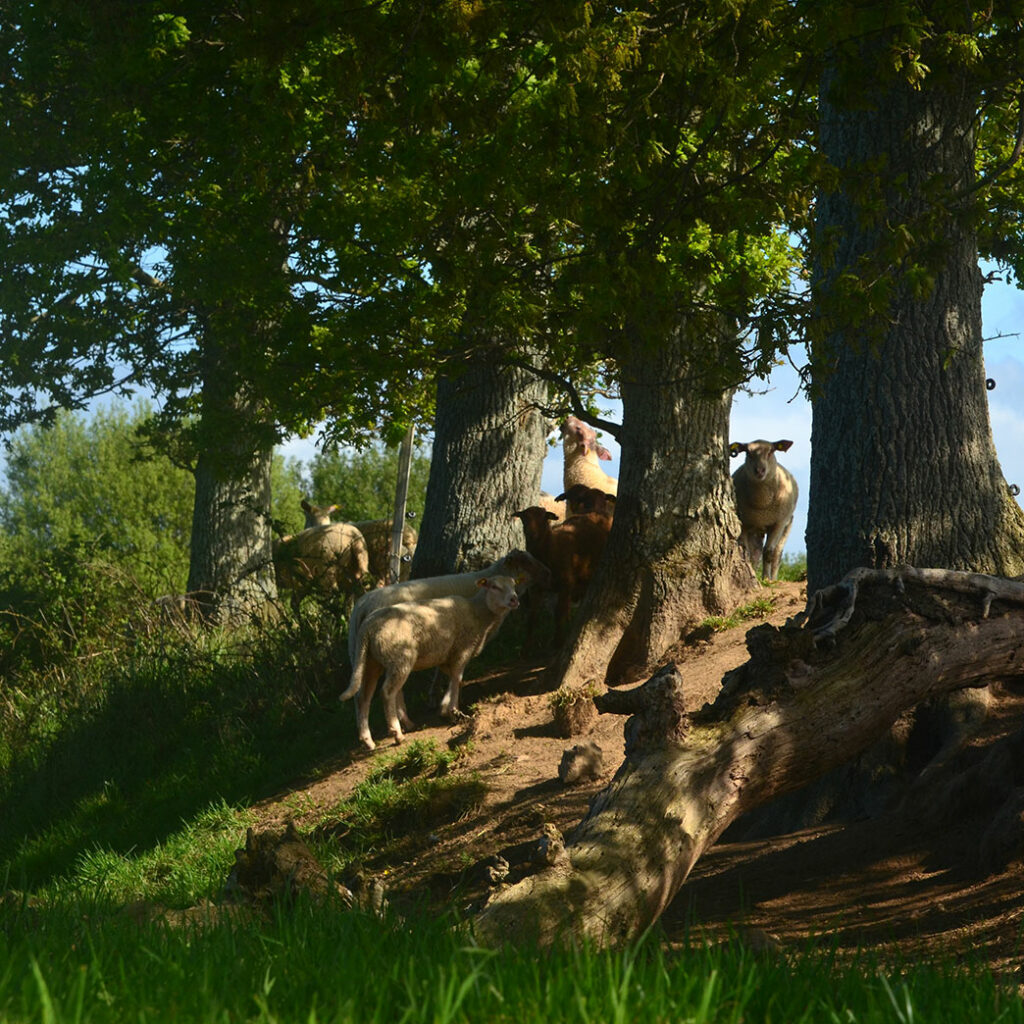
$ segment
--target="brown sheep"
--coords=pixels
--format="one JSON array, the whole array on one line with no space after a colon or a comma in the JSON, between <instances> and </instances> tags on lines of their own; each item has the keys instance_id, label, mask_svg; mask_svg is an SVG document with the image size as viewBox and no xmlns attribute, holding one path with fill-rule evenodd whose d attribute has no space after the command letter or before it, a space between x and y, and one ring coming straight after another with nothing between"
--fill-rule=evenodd
<instances>
[{"instance_id":1,"label":"brown sheep","mask_svg":"<svg viewBox=\"0 0 1024 1024\"><path fill-rule=\"evenodd\" d=\"M563 493L557 497L556 501L564 501L570 515L592 512L610 516L614 514L616 495L602 490L596 487L592 487L582 484L574 484Z\"/></svg>"},{"instance_id":2,"label":"brown sheep","mask_svg":"<svg viewBox=\"0 0 1024 1024\"><path fill-rule=\"evenodd\" d=\"M554 515L538 505L513 513L523 524L527 550L551 570L552 586L556 594L555 633L556 643L561 643L566 633L572 603L581 598L603 553L611 526L611 517L597 513L587 513L571 516L563 522L553 523ZM531 617L536 613L531 604Z\"/></svg>"}]
</instances>

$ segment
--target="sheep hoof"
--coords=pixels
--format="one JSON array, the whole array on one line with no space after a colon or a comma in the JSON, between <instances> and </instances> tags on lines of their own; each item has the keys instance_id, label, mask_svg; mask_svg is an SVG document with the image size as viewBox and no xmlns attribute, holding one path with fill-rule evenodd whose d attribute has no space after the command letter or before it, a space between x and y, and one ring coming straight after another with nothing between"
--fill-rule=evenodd
<instances>
[{"instance_id":1,"label":"sheep hoof","mask_svg":"<svg viewBox=\"0 0 1024 1024\"><path fill-rule=\"evenodd\" d=\"M361 744L366 751L371 752L377 747L371 737L363 737L359 739Z\"/></svg>"}]
</instances>

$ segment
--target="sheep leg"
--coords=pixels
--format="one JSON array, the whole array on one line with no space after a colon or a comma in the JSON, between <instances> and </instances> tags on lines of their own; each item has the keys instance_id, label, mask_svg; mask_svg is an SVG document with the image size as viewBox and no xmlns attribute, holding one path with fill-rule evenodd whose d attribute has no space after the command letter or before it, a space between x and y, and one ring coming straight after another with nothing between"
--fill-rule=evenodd
<instances>
[{"instance_id":1,"label":"sheep leg","mask_svg":"<svg viewBox=\"0 0 1024 1024\"><path fill-rule=\"evenodd\" d=\"M402 725L406 731L412 731L417 727L408 715L404 697L404 688L398 692L396 699L397 714Z\"/></svg>"},{"instance_id":2,"label":"sheep leg","mask_svg":"<svg viewBox=\"0 0 1024 1024\"><path fill-rule=\"evenodd\" d=\"M404 738L404 734L400 723L399 704L401 697L401 692L410 672L404 668L389 668L382 685L382 696L384 703L386 720L390 736L394 739L396 745L400 745Z\"/></svg>"},{"instance_id":3,"label":"sheep leg","mask_svg":"<svg viewBox=\"0 0 1024 1024\"><path fill-rule=\"evenodd\" d=\"M375 749L368 722L368 716L370 703L382 671L380 666L374 663L367 662L364 669L362 685L355 699L355 709L358 739L366 749L371 751Z\"/></svg>"},{"instance_id":4,"label":"sheep leg","mask_svg":"<svg viewBox=\"0 0 1024 1024\"><path fill-rule=\"evenodd\" d=\"M740 542L751 564L755 570L760 566L762 559L762 551L764 543L764 531L758 528L744 527L741 531Z\"/></svg>"},{"instance_id":5,"label":"sheep leg","mask_svg":"<svg viewBox=\"0 0 1024 1024\"><path fill-rule=\"evenodd\" d=\"M768 532L764 550L764 562L763 571L767 579L774 581L777 577L783 549L792 525L792 516L787 522L773 525Z\"/></svg>"},{"instance_id":6,"label":"sheep leg","mask_svg":"<svg viewBox=\"0 0 1024 1024\"><path fill-rule=\"evenodd\" d=\"M458 705L462 678L468 659L464 659L452 665L449 671L449 685L448 690L441 704L441 713L444 718L454 719L461 714Z\"/></svg>"}]
</instances>

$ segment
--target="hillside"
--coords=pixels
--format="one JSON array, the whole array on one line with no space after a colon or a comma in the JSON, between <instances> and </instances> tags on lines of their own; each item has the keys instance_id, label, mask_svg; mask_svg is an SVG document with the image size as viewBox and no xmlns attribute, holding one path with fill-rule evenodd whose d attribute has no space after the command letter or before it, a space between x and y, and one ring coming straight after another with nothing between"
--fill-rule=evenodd
<instances>
[{"instance_id":1,"label":"hillside","mask_svg":"<svg viewBox=\"0 0 1024 1024\"><path fill-rule=\"evenodd\" d=\"M976 872L971 841L981 824L970 820L925 829L893 813L885 817L842 826L825 826L753 842L720 842L701 862L663 919L668 938L682 941L687 931L723 939L733 925L757 943L797 950L812 942L845 951L876 945L914 958L979 957L996 969L1015 973L1021 966L1020 931L1024 916L1024 879L1016 867L986 878ZM500 852L514 858L517 845L537 837L546 822L566 833L585 815L591 797L609 781L622 759L622 719L600 715L585 736L567 740L556 735L541 659L529 659L474 675L472 664L462 697L472 716L453 727L429 713L408 740L426 739L463 750L459 770L477 774L487 791L479 805L459 820L406 836L383 856L366 861L364 871L384 880L392 903L425 899L436 905L471 910L487 897L487 860ZM366 777L375 757L353 750L312 780L303 780L257 807L261 828L279 827L286 819L308 828ZM745 660L746 623L677 647L669 656L679 664L695 707L715 698L723 673ZM598 779L571 787L559 782L558 769L564 750L580 741L594 741L603 753L603 768ZM965 756L976 758L988 743L1017 726L1024 699L1010 690L996 694L988 723ZM803 584L782 582L774 587L775 605L766 621L781 623L804 607ZM379 754L394 753L390 743L380 743L382 722L372 719Z\"/></svg>"}]
</instances>

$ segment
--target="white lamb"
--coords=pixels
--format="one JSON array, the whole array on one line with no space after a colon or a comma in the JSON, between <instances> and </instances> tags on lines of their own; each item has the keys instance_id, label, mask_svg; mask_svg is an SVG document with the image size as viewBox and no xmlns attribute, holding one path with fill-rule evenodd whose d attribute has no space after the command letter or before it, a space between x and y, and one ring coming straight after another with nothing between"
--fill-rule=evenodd
<instances>
[{"instance_id":1,"label":"white lamb","mask_svg":"<svg viewBox=\"0 0 1024 1024\"><path fill-rule=\"evenodd\" d=\"M511 576L517 580L517 596L521 596L530 585L535 583L545 588L549 586L551 578L550 570L526 551L516 549L479 571L429 577L402 582L366 592L358 598L350 614L348 626L348 646L350 662L354 666L361 628L366 619L376 610L401 602L423 602L434 598L455 595L471 597L476 593L479 579L497 576Z\"/></svg>"},{"instance_id":2,"label":"white lamb","mask_svg":"<svg viewBox=\"0 0 1024 1024\"><path fill-rule=\"evenodd\" d=\"M437 667L446 672L451 682L440 709L446 717L454 717L458 711L459 690L466 665L484 646L496 627L508 613L519 605L514 577L494 576L477 580L477 591L471 599L461 596L440 597L420 603L399 603L378 610L368 617L362 627L350 684L340 699L346 700L359 693L355 706L358 738L369 751L375 748L368 724L369 705L379 679L383 675L382 693L389 733L398 745L403 739L402 727L413 728L400 697L402 688L412 671Z\"/></svg>"},{"instance_id":3,"label":"white lamb","mask_svg":"<svg viewBox=\"0 0 1024 1024\"><path fill-rule=\"evenodd\" d=\"M563 490L568 491L575 483L598 489L607 494L617 495L617 480L607 475L600 467L599 461L610 461L612 456L597 440L596 430L573 416L568 416L561 428L563 443Z\"/></svg>"},{"instance_id":4,"label":"white lamb","mask_svg":"<svg viewBox=\"0 0 1024 1024\"><path fill-rule=\"evenodd\" d=\"M729 446L732 458L744 452L746 457L743 465L733 473L737 512L741 523L740 542L756 571L763 557L762 572L768 580L776 580L784 545L791 527L798 498L798 488L794 476L776 461L775 451L788 451L793 442L789 440L773 442L758 440L750 443L734 443Z\"/></svg>"}]
</instances>

